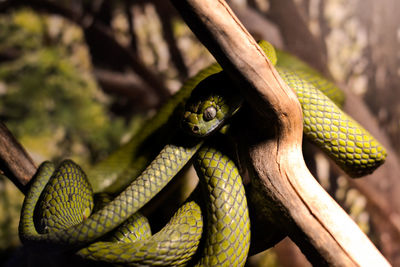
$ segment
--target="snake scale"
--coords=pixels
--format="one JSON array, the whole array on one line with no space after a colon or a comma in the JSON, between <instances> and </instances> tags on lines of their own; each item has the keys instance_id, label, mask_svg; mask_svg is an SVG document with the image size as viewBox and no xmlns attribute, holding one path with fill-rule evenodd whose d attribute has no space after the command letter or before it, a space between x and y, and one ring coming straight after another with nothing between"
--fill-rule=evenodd
<instances>
[{"instance_id":1,"label":"snake scale","mask_svg":"<svg viewBox=\"0 0 400 267\"><path fill-rule=\"evenodd\" d=\"M203 251L200 253L198 265L243 266L247 255L249 239L249 223L246 200L239 172L233 163L216 148L203 143L199 138L220 129L227 119L234 115L244 103L241 95L232 93L234 87L219 66L215 64L201 73L186 84L187 91L180 93L186 97L196 88L187 104L187 110L184 114L183 128L197 138L180 135L164 147L159 154L137 179L132 182L121 194L98 210L93 212L93 201L92 190L83 171L73 162L65 161L55 170L53 165L47 162L42 164L24 202L19 229L21 240L26 243L38 242L57 245L64 245L79 249L78 254L90 259L122 264L173 265L185 265L196 252L202 233L201 213L196 203L191 201L182 206L167 225L158 233L150 237L149 232L133 225L147 225L137 211L165 186L188 161L196 153L195 165L207 200L207 225ZM303 110L305 136L322 149L343 169L355 178L369 173L382 164L386 156L384 148L365 130L338 107L342 104L342 95L332 90L333 86L305 64L287 64L292 60L282 52L278 52L276 57L274 48L267 42L260 42L261 46L286 83L295 90ZM102 240L86 247L89 243L96 241L120 225L110 240ZM156 116L152 123L157 120L164 124L166 120ZM327 96L316 88L326 89ZM148 133L144 133L138 139L142 141ZM146 127L143 132L152 131L152 127ZM131 142L129 151L135 151L134 146ZM280 54L283 59L280 67Z\"/></svg>"}]
</instances>

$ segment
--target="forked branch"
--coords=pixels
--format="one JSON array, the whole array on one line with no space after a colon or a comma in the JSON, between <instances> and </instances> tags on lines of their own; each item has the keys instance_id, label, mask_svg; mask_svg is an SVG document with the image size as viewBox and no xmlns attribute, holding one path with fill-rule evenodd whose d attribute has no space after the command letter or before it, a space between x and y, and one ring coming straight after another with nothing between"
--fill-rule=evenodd
<instances>
[{"instance_id":1,"label":"forked branch","mask_svg":"<svg viewBox=\"0 0 400 267\"><path fill-rule=\"evenodd\" d=\"M386 260L350 218L322 188L310 173L305 165L301 151L302 131L302 116L300 106L294 94L282 80L256 43L223 0L171 0L188 25L228 73L237 83L255 113L251 117L260 117L242 128L252 130L244 132L242 144L246 148L247 166L254 177L252 183L254 195L273 205L259 208L264 210L269 208L275 220L299 246L314 265L326 264L336 266L389 266ZM262 126L273 118L268 129Z\"/></svg>"}]
</instances>

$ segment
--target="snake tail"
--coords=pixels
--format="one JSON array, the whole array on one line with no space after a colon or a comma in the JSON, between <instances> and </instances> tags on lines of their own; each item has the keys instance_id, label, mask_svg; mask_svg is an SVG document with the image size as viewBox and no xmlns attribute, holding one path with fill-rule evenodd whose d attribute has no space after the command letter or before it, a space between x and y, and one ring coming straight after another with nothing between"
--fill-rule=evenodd
<instances>
[{"instance_id":1,"label":"snake tail","mask_svg":"<svg viewBox=\"0 0 400 267\"><path fill-rule=\"evenodd\" d=\"M270 43L264 40L260 40L259 42L258 40L258 44L261 48L270 61L272 65L276 65L278 61L277 52L273 45Z\"/></svg>"},{"instance_id":2,"label":"snake tail","mask_svg":"<svg viewBox=\"0 0 400 267\"><path fill-rule=\"evenodd\" d=\"M210 146L203 146L198 153L194 163L206 198L207 212L206 236L204 248L200 259L197 266L243 266L246 260L249 248L250 238L250 223L245 192L239 172L233 161L220 151Z\"/></svg>"}]
</instances>

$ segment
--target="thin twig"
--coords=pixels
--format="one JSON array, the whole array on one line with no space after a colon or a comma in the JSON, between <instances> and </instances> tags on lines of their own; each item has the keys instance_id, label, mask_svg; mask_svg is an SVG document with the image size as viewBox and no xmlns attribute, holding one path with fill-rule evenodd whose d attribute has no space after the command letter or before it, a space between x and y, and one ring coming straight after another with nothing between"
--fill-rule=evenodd
<instances>
[{"instance_id":1,"label":"thin twig","mask_svg":"<svg viewBox=\"0 0 400 267\"><path fill-rule=\"evenodd\" d=\"M132 6L131 1L127 0L124 1L125 7L125 13L127 17L128 23L128 30L130 38L130 48L137 56L138 51L137 42L137 38L134 27L134 19L132 10Z\"/></svg>"},{"instance_id":2,"label":"thin twig","mask_svg":"<svg viewBox=\"0 0 400 267\"><path fill-rule=\"evenodd\" d=\"M177 69L179 73L180 79L182 81L186 80L188 76L188 69L185 63L181 53L177 45L177 41L174 35L173 31L172 18L171 13L175 10L171 9L171 8L169 3L164 0L159 1L155 1L154 5L155 5L156 10L161 21L162 29L162 33L165 40L168 46L169 52L173 63Z\"/></svg>"}]
</instances>

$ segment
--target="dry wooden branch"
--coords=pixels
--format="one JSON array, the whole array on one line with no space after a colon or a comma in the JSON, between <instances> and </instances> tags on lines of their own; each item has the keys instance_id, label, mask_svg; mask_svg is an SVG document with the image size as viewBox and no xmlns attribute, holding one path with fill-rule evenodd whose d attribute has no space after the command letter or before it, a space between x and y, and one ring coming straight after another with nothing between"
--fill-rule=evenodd
<instances>
[{"instance_id":1,"label":"dry wooden branch","mask_svg":"<svg viewBox=\"0 0 400 267\"><path fill-rule=\"evenodd\" d=\"M24 149L7 128L1 121L0 124L0 168L4 173L21 191L25 193L26 189L25 185L27 185L30 180L36 172L36 167L33 161Z\"/></svg>"},{"instance_id":2,"label":"dry wooden branch","mask_svg":"<svg viewBox=\"0 0 400 267\"><path fill-rule=\"evenodd\" d=\"M235 16L224 0L171 0L192 30L211 52L227 72L240 86L244 95L253 109L257 111L247 120L254 119L253 123L244 127L248 130L245 136L252 136L243 142L247 150L249 171L255 175L252 181L254 195L268 203L274 204L269 208L276 214L280 214L275 219L302 250L313 264L318 265L322 263L337 266L388 266L389 264L352 220L320 186L306 168L301 151L302 129L302 118L299 104L293 92L285 84L255 42ZM261 126L264 121L271 120L271 116L274 120L269 129ZM255 119L255 114L261 119Z\"/></svg>"}]
</instances>

